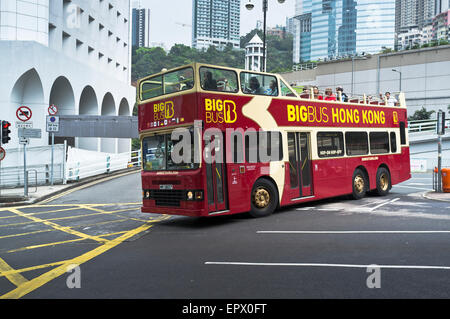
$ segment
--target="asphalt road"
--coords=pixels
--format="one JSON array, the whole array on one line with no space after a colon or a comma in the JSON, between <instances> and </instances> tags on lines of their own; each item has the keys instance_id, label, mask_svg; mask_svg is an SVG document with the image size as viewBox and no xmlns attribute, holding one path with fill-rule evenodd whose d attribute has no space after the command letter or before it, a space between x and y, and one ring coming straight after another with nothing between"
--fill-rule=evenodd
<instances>
[{"instance_id":1,"label":"asphalt road","mask_svg":"<svg viewBox=\"0 0 450 319\"><path fill-rule=\"evenodd\" d=\"M131 174L70 193L51 202L31 206L0 210L0 298L155 298L170 299L249 298L253 299L304 298L448 298L450 283L450 202L428 200L421 195L431 186L431 176L424 174L414 175L413 179L393 188L387 197L370 196L358 201L343 197L285 208L270 217L255 219L245 214L210 218L171 217L138 212L141 197L139 174ZM69 270L72 264L79 265L79 269Z\"/></svg>"}]
</instances>

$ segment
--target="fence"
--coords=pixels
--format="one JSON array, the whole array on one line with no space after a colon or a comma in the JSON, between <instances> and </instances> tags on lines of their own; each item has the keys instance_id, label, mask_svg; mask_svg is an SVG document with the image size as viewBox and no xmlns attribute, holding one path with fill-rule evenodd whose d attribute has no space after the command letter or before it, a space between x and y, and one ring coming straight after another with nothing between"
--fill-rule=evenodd
<instances>
[{"instance_id":1,"label":"fence","mask_svg":"<svg viewBox=\"0 0 450 319\"><path fill-rule=\"evenodd\" d=\"M77 181L83 178L133 167L140 167L141 163L141 150L117 154L103 153L73 148L69 147L66 154L64 149L64 145L54 145L54 154L53 179L54 184L62 184L68 181ZM42 147L30 147L26 148L27 165L26 167L30 192L33 192L33 187L50 184L51 178L51 146L44 146ZM23 148L17 149L8 149L6 159L1 162L0 173L0 188L4 189L11 188L24 187Z\"/></svg>"}]
</instances>

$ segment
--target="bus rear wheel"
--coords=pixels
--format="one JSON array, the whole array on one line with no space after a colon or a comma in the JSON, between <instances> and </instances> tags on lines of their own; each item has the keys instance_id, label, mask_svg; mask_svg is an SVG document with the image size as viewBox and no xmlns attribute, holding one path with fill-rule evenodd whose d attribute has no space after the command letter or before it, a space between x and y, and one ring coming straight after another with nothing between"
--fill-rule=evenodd
<instances>
[{"instance_id":1,"label":"bus rear wheel","mask_svg":"<svg viewBox=\"0 0 450 319\"><path fill-rule=\"evenodd\" d=\"M368 184L367 179L364 173L361 169L356 169L353 175L352 180L352 195L354 199L359 199L363 198L366 194L368 188Z\"/></svg>"},{"instance_id":2,"label":"bus rear wheel","mask_svg":"<svg viewBox=\"0 0 450 319\"><path fill-rule=\"evenodd\" d=\"M384 167L380 167L377 171L376 180L376 193L380 196L386 196L389 192L391 188L391 182L390 175L389 171L385 168Z\"/></svg>"},{"instance_id":3,"label":"bus rear wheel","mask_svg":"<svg viewBox=\"0 0 450 319\"><path fill-rule=\"evenodd\" d=\"M254 184L251 195L251 206L250 215L254 217L264 217L269 215L273 213L277 207L278 201L278 194L275 185L271 182L265 179L260 179Z\"/></svg>"}]
</instances>

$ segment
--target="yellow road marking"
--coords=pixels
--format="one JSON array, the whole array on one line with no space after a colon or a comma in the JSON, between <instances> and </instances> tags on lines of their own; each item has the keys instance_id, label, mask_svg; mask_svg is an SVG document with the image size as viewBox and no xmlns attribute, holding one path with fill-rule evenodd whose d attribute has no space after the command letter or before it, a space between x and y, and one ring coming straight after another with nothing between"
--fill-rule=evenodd
<instances>
[{"instance_id":1,"label":"yellow road marking","mask_svg":"<svg viewBox=\"0 0 450 319\"><path fill-rule=\"evenodd\" d=\"M6 253L11 253L40 248L51 246L53 246L70 243L86 240L85 238L79 238L77 239L69 240L44 244L34 245L6 251ZM128 231L120 231L120 232L104 234L97 236L100 237L107 237L120 234L126 233Z\"/></svg>"},{"instance_id":2,"label":"yellow road marking","mask_svg":"<svg viewBox=\"0 0 450 319\"><path fill-rule=\"evenodd\" d=\"M107 243L107 240L100 238L97 236L90 236L72 229L69 227L64 227L54 223L48 220L44 220L33 216L28 216L20 211L16 209L10 209L10 211L18 215L32 220L33 222L40 223L44 224L53 228L69 234L77 236L82 238L89 239L103 243Z\"/></svg>"},{"instance_id":3,"label":"yellow road marking","mask_svg":"<svg viewBox=\"0 0 450 319\"><path fill-rule=\"evenodd\" d=\"M31 235L41 233L52 231L54 231L54 229L49 229L47 230L36 231L25 233L16 234L1 236L0 239L2 239L16 237Z\"/></svg>"},{"instance_id":4,"label":"yellow road marking","mask_svg":"<svg viewBox=\"0 0 450 319\"><path fill-rule=\"evenodd\" d=\"M54 210L40 212L32 213L24 213L25 215L30 216L42 215L44 214L60 212L73 210L80 209L80 208L78 205L77 207L69 208ZM0 220L2 220L10 218L17 218L17 216L6 216L4 217L0 217Z\"/></svg>"},{"instance_id":5,"label":"yellow road marking","mask_svg":"<svg viewBox=\"0 0 450 319\"><path fill-rule=\"evenodd\" d=\"M84 217L95 216L103 214L115 215L113 214L117 213L131 210L135 210L135 208L126 208L128 209L124 209L113 211L104 211L92 214L76 215L64 217L60 217L47 219L42 219L36 218L36 220L32 219L33 216L25 213L22 213L21 217L23 217L31 219L32 221L30 222L12 223L8 224L0 225L0 227L4 227L17 226L26 225L36 223L41 223L44 221L48 221L48 222L79 218ZM127 219L131 219L133 218L129 218Z\"/></svg>"},{"instance_id":6,"label":"yellow road marking","mask_svg":"<svg viewBox=\"0 0 450 319\"><path fill-rule=\"evenodd\" d=\"M6 273L5 274L6 278L18 287L28 282L28 280L19 273L16 273L14 269L9 266L4 260L0 258L0 274Z\"/></svg>"},{"instance_id":7,"label":"yellow road marking","mask_svg":"<svg viewBox=\"0 0 450 319\"><path fill-rule=\"evenodd\" d=\"M65 261L62 261L51 263L34 266L20 269L11 269L13 270L5 271L0 273L0 277L5 276L6 276L18 273L20 274L21 273L30 271L37 270L50 267L57 266L65 263L68 260L63 260Z\"/></svg>"},{"instance_id":8,"label":"yellow road marking","mask_svg":"<svg viewBox=\"0 0 450 319\"><path fill-rule=\"evenodd\" d=\"M132 237L153 227L153 223L147 223L126 233L113 241L111 241L96 248L78 257L68 260L56 268L49 271L36 278L22 284L15 289L1 296L0 299L18 299L44 285L50 281L66 273L69 265L75 264L80 265L98 256L115 247L124 241ZM159 221L169 218L169 216L164 216Z\"/></svg>"}]
</instances>

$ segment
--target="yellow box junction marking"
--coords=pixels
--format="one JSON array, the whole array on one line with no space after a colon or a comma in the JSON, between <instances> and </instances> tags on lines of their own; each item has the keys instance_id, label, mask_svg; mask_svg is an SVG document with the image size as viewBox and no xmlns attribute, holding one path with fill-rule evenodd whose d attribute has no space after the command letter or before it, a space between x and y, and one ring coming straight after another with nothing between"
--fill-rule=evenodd
<instances>
[{"instance_id":1,"label":"yellow box junction marking","mask_svg":"<svg viewBox=\"0 0 450 319\"><path fill-rule=\"evenodd\" d=\"M0 299L20 298L44 285L48 282L66 273L69 265L75 264L80 265L92 259L109 250L130 238L151 228L156 223L171 217L166 215L159 218L151 219L146 220L118 215L117 213L137 209L139 207L127 208L118 210L108 211L101 209L99 207L140 205L140 203L116 203L112 204L81 204L59 205L40 205L24 206L24 208L36 207L42 207L46 208L70 206L72 208L68 208L32 213L25 213L20 211L18 207L4 209L16 215L11 217L21 217L31 220L29 222L5 225L0 225L0 227L4 227L16 225L23 225L33 223L42 223L51 229L1 236L0 239L10 238L54 231L61 231L79 237L76 239L37 245L32 245L8 251L5 253L11 253L86 240L92 240L97 242L101 245L80 256L67 260L29 267L17 270L13 268L0 258L0 278L5 277L14 284L17 288L1 296ZM132 230L105 234L97 236L92 236L76 230L73 228L81 228L91 226L95 226L126 221L129 220L143 222L144 224ZM52 222L56 220L63 220L71 218L83 217L102 214L107 215L114 215L125 218L119 220L107 221L84 225L78 225L74 227L65 227ZM86 209L97 213L49 219L46 220L35 216L52 212L61 212L77 209ZM31 280L27 280L21 273L56 266L57 267ZM103 238L118 235L122 236L110 240Z\"/></svg>"}]
</instances>

